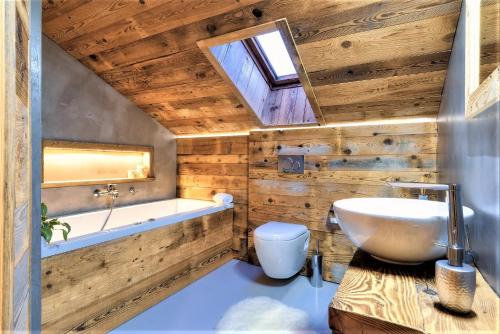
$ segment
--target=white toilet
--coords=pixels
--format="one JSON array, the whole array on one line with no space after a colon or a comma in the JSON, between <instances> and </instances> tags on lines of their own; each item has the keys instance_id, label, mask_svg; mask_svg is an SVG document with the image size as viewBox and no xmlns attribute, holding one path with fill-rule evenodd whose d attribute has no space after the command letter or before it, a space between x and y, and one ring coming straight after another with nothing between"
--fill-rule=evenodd
<instances>
[{"instance_id":1,"label":"white toilet","mask_svg":"<svg viewBox=\"0 0 500 334\"><path fill-rule=\"evenodd\" d=\"M258 227L254 232L254 242L257 256L265 274L271 278L284 279L291 277L301 270L305 263L310 235L310 233L306 226L272 221Z\"/></svg>"}]
</instances>

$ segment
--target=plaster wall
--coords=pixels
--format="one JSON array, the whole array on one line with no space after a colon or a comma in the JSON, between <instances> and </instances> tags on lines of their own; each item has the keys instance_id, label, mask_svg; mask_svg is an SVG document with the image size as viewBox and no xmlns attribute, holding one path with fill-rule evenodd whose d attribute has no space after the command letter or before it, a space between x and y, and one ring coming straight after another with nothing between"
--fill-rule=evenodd
<instances>
[{"instance_id":1,"label":"plaster wall","mask_svg":"<svg viewBox=\"0 0 500 334\"><path fill-rule=\"evenodd\" d=\"M176 197L176 145L174 135L151 118L132 103L49 39L43 36L42 132L43 139L52 139L106 143L154 146L155 172L155 181L119 184L117 188L121 194L115 205L125 205L156 200L172 198ZM42 189L42 199L48 206L50 216L106 208L109 204L105 198L94 198L92 193L94 189L104 187L100 186L82 186ZM133 185L137 191L135 195L129 194L128 189Z\"/></svg>"}]
</instances>

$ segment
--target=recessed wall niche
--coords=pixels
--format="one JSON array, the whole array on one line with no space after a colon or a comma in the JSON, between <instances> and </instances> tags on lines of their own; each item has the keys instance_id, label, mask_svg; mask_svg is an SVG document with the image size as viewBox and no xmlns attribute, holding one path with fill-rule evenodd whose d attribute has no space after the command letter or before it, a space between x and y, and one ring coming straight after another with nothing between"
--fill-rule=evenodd
<instances>
[{"instance_id":1,"label":"recessed wall niche","mask_svg":"<svg viewBox=\"0 0 500 334\"><path fill-rule=\"evenodd\" d=\"M43 160L42 187L46 188L113 183L122 183L142 181L149 181L154 179L153 166L153 146L142 146L96 143L66 141L44 140L43 145Z\"/></svg>"}]
</instances>

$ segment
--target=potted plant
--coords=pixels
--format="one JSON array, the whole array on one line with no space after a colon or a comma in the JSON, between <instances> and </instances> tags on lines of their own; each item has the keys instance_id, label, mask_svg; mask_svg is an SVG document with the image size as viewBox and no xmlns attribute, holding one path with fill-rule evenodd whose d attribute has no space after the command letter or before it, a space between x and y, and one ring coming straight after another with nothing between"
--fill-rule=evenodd
<instances>
[{"instance_id":1,"label":"potted plant","mask_svg":"<svg viewBox=\"0 0 500 334\"><path fill-rule=\"evenodd\" d=\"M60 222L57 218L53 218L49 220L47 217L48 209L45 203L41 203L41 236L45 239L47 243L50 243L54 231L58 230L62 231L63 237L66 242L67 238L71 230L71 226L67 223L63 222Z\"/></svg>"}]
</instances>

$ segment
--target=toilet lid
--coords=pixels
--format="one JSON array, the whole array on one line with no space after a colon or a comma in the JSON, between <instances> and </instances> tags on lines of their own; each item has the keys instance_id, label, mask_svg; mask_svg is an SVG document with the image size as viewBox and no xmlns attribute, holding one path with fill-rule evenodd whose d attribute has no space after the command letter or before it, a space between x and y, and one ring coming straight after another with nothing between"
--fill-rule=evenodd
<instances>
[{"instance_id":1,"label":"toilet lid","mask_svg":"<svg viewBox=\"0 0 500 334\"><path fill-rule=\"evenodd\" d=\"M254 236L262 240L274 240L281 241L292 240L297 238L307 232L308 230L306 226L302 225L286 223L271 221L257 228L254 232Z\"/></svg>"}]
</instances>

